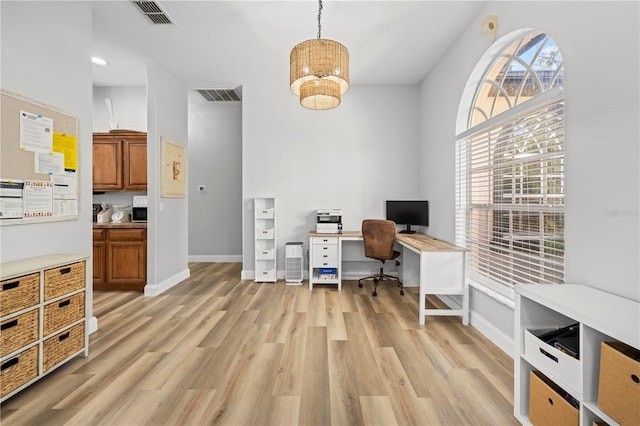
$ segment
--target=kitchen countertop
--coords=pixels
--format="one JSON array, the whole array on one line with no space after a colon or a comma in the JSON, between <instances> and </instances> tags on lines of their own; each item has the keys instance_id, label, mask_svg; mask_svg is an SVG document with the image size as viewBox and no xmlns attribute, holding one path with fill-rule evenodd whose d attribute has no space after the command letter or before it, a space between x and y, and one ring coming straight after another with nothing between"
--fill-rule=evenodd
<instances>
[{"instance_id":1,"label":"kitchen countertop","mask_svg":"<svg viewBox=\"0 0 640 426\"><path fill-rule=\"evenodd\" d=\"M93 222L93 229L106 228L147 228L147 222L133 222L111 223L99 223Z\"/></svg>"}]
</instances>

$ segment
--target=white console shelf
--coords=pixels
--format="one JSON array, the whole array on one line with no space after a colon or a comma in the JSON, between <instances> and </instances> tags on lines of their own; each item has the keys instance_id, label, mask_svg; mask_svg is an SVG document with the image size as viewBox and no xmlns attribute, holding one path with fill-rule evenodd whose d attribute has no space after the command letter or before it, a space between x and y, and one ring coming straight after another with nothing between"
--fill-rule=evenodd
<instances>
[{"instance_id":1,"label":"white console shelf","mask_svg":"<svg viewBox=\"0 0 640 426\"><path fill-rule=\"evenodd\" d=\"M640 303L583 285L572 284L550 285L516 285L516 293L514 375L514 415L523 425L531 424L529 417L529 406L530 372L536 369L579 401L580 426L591 426L595 421L603 420L612 426L618 424L597 407L600 363L600 344L604 341L618 341L640 349ZM579 323L579 360L567 355L535 338L531 331L559 328L575 323Z\"/></svg>"},{"instance_id":2,"label":"white console shelf","mask_svg":"<svg viewBox=\"0 0 640 426\"><path fill-rule=\"evenodd\" d=\"M269 198L254 198L255 245L255 282L277 282L277 277L276 271L277 263L277 252L276 243L277 239L276 220L276 199L271 197Z\"/></svg>"}]
</instances>

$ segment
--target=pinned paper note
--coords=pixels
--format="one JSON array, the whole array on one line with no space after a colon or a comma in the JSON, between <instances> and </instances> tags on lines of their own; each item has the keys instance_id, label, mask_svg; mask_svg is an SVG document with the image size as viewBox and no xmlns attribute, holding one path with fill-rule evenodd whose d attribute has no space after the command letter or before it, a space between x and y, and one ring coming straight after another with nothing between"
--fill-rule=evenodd
<instances>
[{"instance_id":1,"label":"pinned paper note","mask_svg":"<svg viewBox=\"0 0 640 426\"><path fill-rule=\"evenodd\" d=\"M48 153L52 151L53 141L53 119L22 110L20 112L20 149L30 151Z\"/></svg>"},{"instance_id":2,"label":"pinned paper note","mask_svg":"<svg viewBox=\"0 0 640 426\"><path fill-rule=\"evenodd\" d=\"M53 135L53 144L52 151L64 154L64 169L67 171L73 171L77 170L77 137L75 136L54 132Z\"/></svg>"},{"instance_id":3,"label":"pinned paper note","mask_svg":"<svg viewBox=\"0 0 640 426\"><path fill-rule=\"evenodd\" d=\"M35 172L42 174L60 174L64 173L64 154L56 152L46 153L40 153L36 152L34 158L35 156Z\"/></svg>"}]
</instances>

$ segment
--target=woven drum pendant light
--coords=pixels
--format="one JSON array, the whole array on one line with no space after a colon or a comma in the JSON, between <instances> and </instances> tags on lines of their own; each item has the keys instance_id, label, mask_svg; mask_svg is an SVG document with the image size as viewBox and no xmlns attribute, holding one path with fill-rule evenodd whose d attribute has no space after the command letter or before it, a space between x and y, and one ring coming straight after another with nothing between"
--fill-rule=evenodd
<instances>
[{"instance_id":1,"label":"woven drum pendant light","mask_svg":"<svg viewBox=\"0 0 640 426\"><path fill-rule=\"evenodd\" d=\"M304 41L296 45L292 50L290 56L290 86L293 93L299 96L301 105L308 109L321 110L335 108L341 103L341 95L347 91L349 86L349 53L345 46L333 40L321 39L321 29L320 20L323 0L319 0L318 23L318 38Z\"/></svg>"}]
</instances>

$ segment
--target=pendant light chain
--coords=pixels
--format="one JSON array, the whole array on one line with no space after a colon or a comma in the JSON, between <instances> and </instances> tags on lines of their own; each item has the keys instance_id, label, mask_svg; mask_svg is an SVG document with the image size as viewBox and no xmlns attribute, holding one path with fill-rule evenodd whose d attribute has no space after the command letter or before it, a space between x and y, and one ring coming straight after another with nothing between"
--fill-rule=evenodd
<instances>
[{"instance_id":1,"label":"pendant light chain","mask_svg":"<svg viewBox=\"0 0 640 426\"><path fill-rule=\"evenodd\" d=\"M319 0L319 4L318 17L317 15L318 21L318 31L317 38L320 39L321 37L321 12L323 7L322 0Z\"/></svg>"}]
</instances>

